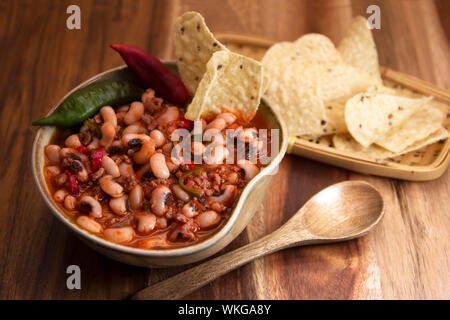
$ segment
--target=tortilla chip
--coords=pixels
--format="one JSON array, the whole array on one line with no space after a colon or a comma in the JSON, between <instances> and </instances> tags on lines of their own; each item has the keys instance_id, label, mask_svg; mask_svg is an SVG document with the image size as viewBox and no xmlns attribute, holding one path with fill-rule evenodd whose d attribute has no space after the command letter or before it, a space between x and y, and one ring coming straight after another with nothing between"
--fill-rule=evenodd
<instances>
[{"instance_id":1,"label":"tortilla chip","mask_svg":"<svg viewBox=\"0 0 450 320\"><path fill-rule=\"evenodd\" d=\"M214 52L222 50L229 51L226 47L218 41L215 38L206 25L203 17L198 12L186 12L175 20L175 53L176 61L180 76L189 93L193 96L206 70L206 66Z\"/></svg>"},{"instance_id":2,"label":"tortilla chip","mask_svg":"<svg viewBox=\"0 0 450 320\"><path fill-rule=\"evenodd\" d=\"M302 136L301 138L311 143L325 147L333 147L332 140L332 136L330 135L323 135L321 136Z\"/></svg>"},{"instance_id":3,"label":"tortilla chip","mask_svg":"<svg viewBox=\"0 0 450 320\"><path fill-rule=\"evenodd\" d=\"M242 119L246 121L250 121L256 113L261 99L264 81L264 72L261 63L247 57L228 51L218 51L213 54L207 65L205 74L199 85L194 97L186 112L185 117L191 120L197 120L201 117L209 119L222 112L231 112L237 115Z\"/></svg>"},{"instance_id":4,"label":"tortilla chip","mask_svg":"<svg viewBox=\"0 0 450 320\"><path fill-rule=\"evenodd\" d=\"M426 103L433 99L432 97L417 99L406 98L383 94L371 93L361 93L356 95L347 101L345 109L345 120L348 129L351 134L363 147L367 147L377 141L382 141L390 130L401 126L406 121L419 109Z\"/></svg>"},{"instance_id":5,"label":"tortilla chip","mask_svg":"<svg viewBox=\"0 0 450 320\"><path fill-rule=\"evenodd\" d=\"M362 147L359 143L348 134L338 134L333 137L333 143L336 149L349 153L357 157L372 161L376 161L394 157L411 152L412 151L420 149L428 145L439 141L448 138L448 134L447 130L443 128L439 128L439 129L425 138L417 141L400 152L393 152L376 145L372 145L366 148Z\"/></svg>"},{"instance_id":6,"label":"tortilla chip","mask_svg":"<svg viewBox=\"0 0 450 320\"><path fill-rule=\"evenodd\" d=\"M443 119L443 113L435 108L426 106L420 109L409 118L402 126L390 130L386 136L381 140L376 142L377 145L394 152L399 152L405 149L416 141L422 140L434 132L435 132L441 127Z\"/></svg>"},{"instance_id":7,"label":"tortilla chip","mask_svg":"<svg viewBox=\"0 0 450 320\"><path fill-rule=\"evenodd\" d=\"M370 29L368 27L366 19L361 16L357 16L352 21L351 25L344 36L341 40L337 48L345 62L351 65L357 69L367 73L381 84L382 82L379 70L378 58L376 46Z\"/></svg>"},{"instance_id":8,"label":"tortilla chip","mask_svg":"<svg viewBox=\"0 0 450 320\"><path fill-rule=\"evenodd\" d=\"M347 98L375 84L374 80L368 75L355 69L345 63L331 41L325 36L318 34L307 34L292 43L284 42L276 44L268 50L262 61L263 65L271 80L267 91L264 96L270 104L284 119L288 127L289 135L315 135L322 134L327 121L325 113L324 102Z\"/></svg>"},{"instance_id":9,"label":"tortilla chip","mask_svg":"<svg viewBox=\"0 0 450 320\"><path fill-rule=\"evenodd\" d=\"M323 130L323 134L326 135L349 132L348 131L345 121L345 101L335 101L326 103L325 107L325 111L327 122L325 127Z\"/></svg>"}]
</instances>

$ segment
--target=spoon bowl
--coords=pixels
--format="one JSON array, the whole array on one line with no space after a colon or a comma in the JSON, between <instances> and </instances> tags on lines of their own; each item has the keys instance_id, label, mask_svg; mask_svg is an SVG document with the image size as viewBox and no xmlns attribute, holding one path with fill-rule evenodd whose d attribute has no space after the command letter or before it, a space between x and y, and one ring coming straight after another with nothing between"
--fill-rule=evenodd
<instances>
[{"instance_id":1,"label":"spoon bowl","mask_svg":"<svg viewBox=\"0 0 450 320\"><path fill-rule=\"evenodd\" d=\"M300 214L301 223L311 234L324 239L331 239L335 241L339 239L345 240L360 236L364 234L382 218L384 211L384 202L379 192L368 183L360 181L349 181L342 183L338 183L323 190L311 198L302 208Z\"/></svg>"},{"instance_id":2,"label":"spoon bowl","mask_svg":"<svg viewBox=\"0 0 450 320\"><path fill-rule=\"evenodd\" d=\"M245 264L256 258L290 247L313 244L336 242L352 239L364 235L382 219L385 211L384 201L380 193L368 183L363 181L346 181L331 186L314 195L301 209L280 228L260 239L247 245L201 264L156 284L141 290L131 297L135 299L175 299L180 298L201 287L220 276Z\"/></svg>"}]
</instances>

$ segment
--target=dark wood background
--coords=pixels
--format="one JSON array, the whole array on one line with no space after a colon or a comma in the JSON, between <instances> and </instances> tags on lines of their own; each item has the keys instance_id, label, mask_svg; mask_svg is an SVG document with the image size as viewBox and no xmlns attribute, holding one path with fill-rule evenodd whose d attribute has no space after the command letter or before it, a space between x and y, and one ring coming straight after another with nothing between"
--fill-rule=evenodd
<instances>
[{"instance_id":1,"label":"dark wood background","mask_svg":"<svg viewBox=\"0 0 450 320\"><path fill-rule=\"evenodd\" d=\"M80 242L54 218L41 199L33 182L30 165L31 145L35 130L30 123L45 114L56 101L74 86L97 73L121 64L121 58L107 46L113 42L135 44L164 59L173 58L172 30L174 19L186 10L200 10L213 32L239 32L280 40L293 40L308 32L322 32L337 42L354 15L364 15L368 5L377 4L381 7L382 25L374 34L382 65L417 76L450 90L450 1L406 0L279 1L275 0L181 1L110 0L84 1L2 0L0 4L0 121L0 299L120 299L147 285L179 272L182 268L159 270L133 267L112 261L98 254ZM314 193L335 182L357 179L369 181L381 190L387 202L386 218L374 231L364 238L340 244L290 249L258 260L217 280L189 296L194 299L212 298L233 299L345 299L358 298L413 299L450 298L449 226L450 208L450 175L448 171L439 179L426 183L406 182L362 175L294 156L286 156L279 172L274 178L261 209L248 227L225 251L241 246L279 227ZM66 267L72 264L80 265L82 272L82 289L70 291L66 287ZM66 9L71 3L81 6L81 30L67 30L66 25Z\"/></svg>"}]
</instances>

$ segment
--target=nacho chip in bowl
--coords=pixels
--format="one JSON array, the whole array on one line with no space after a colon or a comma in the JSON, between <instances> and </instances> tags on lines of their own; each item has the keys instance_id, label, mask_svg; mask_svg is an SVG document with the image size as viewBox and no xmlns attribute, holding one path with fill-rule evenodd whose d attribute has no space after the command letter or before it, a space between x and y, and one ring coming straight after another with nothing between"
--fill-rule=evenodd
<instances>
[{"instance_id":1,"label":"nacho chip in bowl","mask_svg":"<svg viewBox=\"0 0 450 320\"><path fill-rule=\"evenodd\" d=\"M176 61L180 76L183 82L191 95L194 95L197 88L206 71L206 66L214 52L221 51L229 51L226 47L218 41L215 38L208 28L203 17L197 12L186 12L175 20L175 51Z\"/></svg>"},{"instance_id":2,"label":"nacho chip in bowl","mask_svg":"<svg viewBox=\"0 0 450 320\"><path fill-rule=\"evenodd\" d=\"M209 119L222 112L230 112L238 116L245 121L250 121L256 113L261 99L264 82L264 72L261 63L250 58L228 51L218 51L213 54L207 65L205 74L198 87L194 97L186 112L185 117L191 120L197 120L201 117Z\"/></svg>"}]
</instances>

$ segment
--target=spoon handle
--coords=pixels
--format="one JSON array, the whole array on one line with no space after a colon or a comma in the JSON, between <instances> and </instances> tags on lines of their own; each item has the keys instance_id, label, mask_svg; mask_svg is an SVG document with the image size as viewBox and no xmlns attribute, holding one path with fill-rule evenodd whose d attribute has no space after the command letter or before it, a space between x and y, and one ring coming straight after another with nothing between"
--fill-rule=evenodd
<instances>
[{"instance_id":1,"label":"spoon handle","mask_svg":"<svg viewBox=\"0 0 450 320\"><path fill-rule=\"evenodd\" d=\"M283 238L279 228L278 230L256 241L196 266L174 276L139 291L132 296L131 299L141 300L146 299L152 300L167 299L177 299L181 298L221 276L257 258L291 246L294 243L288 239ZM294 244L298 244L297 240Z\"/></svg>"}]
</instances>

